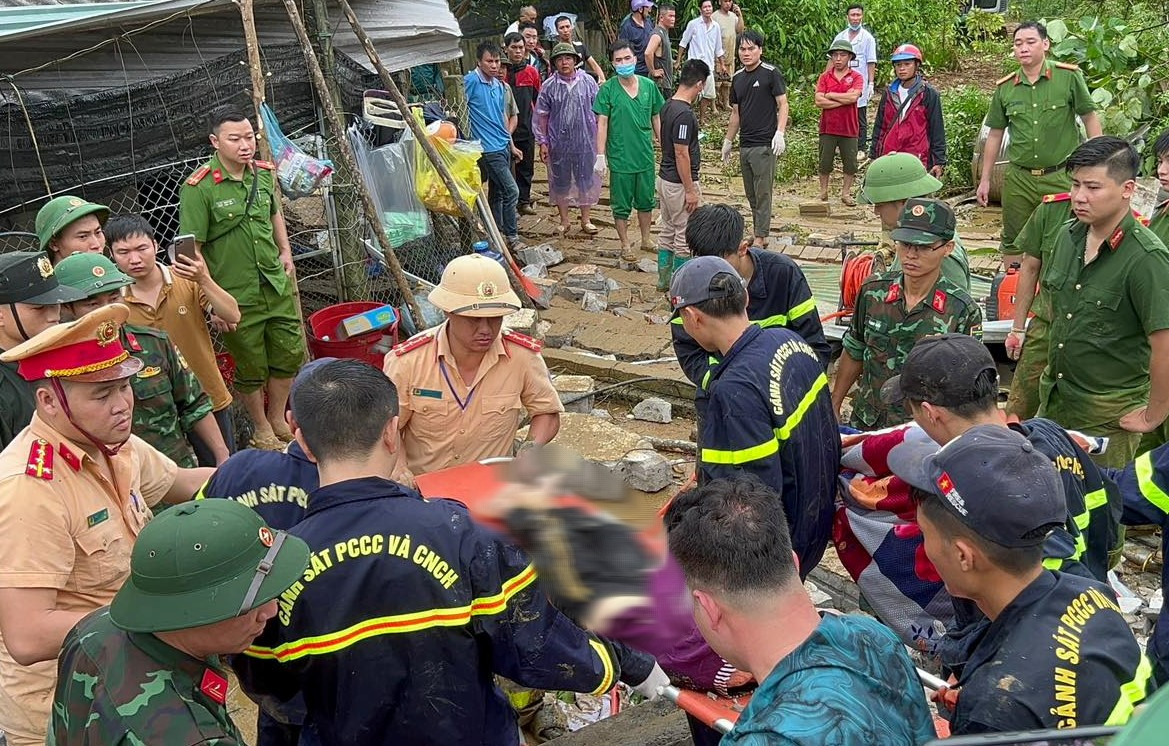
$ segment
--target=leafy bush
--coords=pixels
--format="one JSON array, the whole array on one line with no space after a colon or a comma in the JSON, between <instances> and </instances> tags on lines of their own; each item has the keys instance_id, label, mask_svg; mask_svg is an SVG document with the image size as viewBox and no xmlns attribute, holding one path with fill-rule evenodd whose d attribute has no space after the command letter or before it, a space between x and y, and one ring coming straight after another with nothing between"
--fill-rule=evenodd
<instances>
[{"instance_id":1,"label":"leafy bush","mask_svg":"<svg viewBox=\"0 0 1169 746\"><path fill-rule=\"evenodd\" d=\"M974 188L971 164L975 145L979 135L982 122L988 110L990 96L976 87L966 85L941 92L942 107L947 137L947 150L949 162L943 177L944 192L948 194L968 191Z\"/></svg>"}]
</instances>

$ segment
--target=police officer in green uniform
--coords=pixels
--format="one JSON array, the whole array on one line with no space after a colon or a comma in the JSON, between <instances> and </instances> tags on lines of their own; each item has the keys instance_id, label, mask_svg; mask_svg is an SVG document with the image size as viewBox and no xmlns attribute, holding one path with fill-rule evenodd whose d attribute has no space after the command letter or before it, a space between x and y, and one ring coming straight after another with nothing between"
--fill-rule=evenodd
<instances>
[{"instance_id":1,"label":"police officer in green uniform","mask_svg":"<svg viewBox=\"0 0 1169 746\"><path fill-rule=\"evenodd\" d=\"M858 203L871 204L882 226L881 241L878 247L883 264L893 270L900 270L900 263L891 234L896 227L906 200L916 197L927 197L937 192L943 184L927 171L920 159L910 153L891 153L873 160L868 166L858 197ZM969 259L960 237L955 233L953 250L943 259L941 275L968 292L970 285Z\"/></svg>"},{"instance_id":2,"label":"police officer in green uniform","mask_svg":"<svg viewBox=\"0 0 1169 746\"><path fill-rule=\"evenodd\" d=\"M165 331L125 323L121 328L122 344L132 357L142 360L143 368L129 380L135 397L132 431L185 469L199 466L186 434L192 432L210 440L214 448L222 446L222 435L214 418L210 399ZM63 314L67 319L78 318L97 308L119 302L121 288L133 284L134 280L121 272L111 260L100 254L82 253L66 257L55 267L59 281L83 294L83 299L63 306Z\"/></svg>"},{"instance_id":3,"label":"police officer in green uniform","mask_svg":"<svg viewBox=\"0 0 1169 746\"><path fill-rule=\"evenodd\" d=\"M1044 196L1016 238L1015 246L1024 253L1017 282L1015 312L1012 328L1004 342L1008 357L1017 361L1006 406L1007 413L1025 420L1034 417L1039 407L1039 381L1048 359L1047 344L1051 319L1050 303L1047 294L1035 292L1045 267L1050 266L1051 254L1072 217L1070 191Z\"/></svg>"},{"instance_id":4,"label":"police officer in green uniform","mask_svg":"<svg viewBox=\"0 0 1169 746\"><path fill-rule=\"evenodd\" d=\"M280 450L292 437L283 418L291 382L305 357L302 329L296 306L291 248L275 189L273 164L255 159L256 143L252 125L240 110L230 106L217 108L210 117L210 141L217 153L186 180L180 192L180 232L194 235L213 279L238 301L242 318L234 331L223 335L223 341L236 362L235 385L256 428L253 446Z\"/></svg>"},{"instance_id":5,"label":"police officer in green uniform","mask_svg":"<svg viewBox=\"0 0 1169 746\"><path fill-rule=\"evenodd\" d=\"M62 195L51 200L38 211L35 221L35 229L42 251L47 251L53 264L74 253L94 252L101 253L105 248L104 226L110 214L109 208L71 195Z\"/></svg>"},{"instance_id":6,"label":"police officer in green uniform","mask_svg":"<svg viewBox=\"0 0 1169 746\"><path fill-rule=\"evenodd\" d=\"M222 657L244 652L277 613L277 597L296 582L308 565L309 549L303 540L269 528L253 510L229 500L206 500L176 506L161 513L143 528L131 552L130 577L110 604L84 617L66 637L58 662L58 677L46 743L52 746L79 744L216 744L224 746L246 743L228 712L228 669Z\"/></svg>"},{"instance_id":7,"label":"police officer in green uniform","mask_svg":"<svg viewBox=\"0 0 1169 746\"><path fill-rule=\"evenodd\" d=\"M1022 69L998 80L986 119L990 131L985 144L977 198L980 205L988 204L991 173L998 159L1005 131L1010 134L1006 154L1009 162L1002 189L1002 231L1001 250L1005 267L1022 260L1015 238L1044 195L1066 191L1070 183L1064 169L1065 160L1080 141L1075 116L1081 116L1088 139L1100 135L1101 128L1086 82L1076 66L1047 60L1046 53L1050 46L1045 25L1028 20L1018 27L1013 38L1014 54Z\"/></svg>"},{"instance_id":8,"label":"police officer in green uniform","mask_svg":"<svg viewBox=\"0 0 1169 746\"><path fill-rule=\"evenodd\" d=\"M843 348L832 389L832 404L839 419L843 401L854 383L859 383L857 392L853 395L851 425L862 430L880 429L908 421L911 417L900 404L889 404L881 401L881 388L889 378L898 374L909 352L920 338L929 335L949 333L970 334L981 338L981 311L968 293L942 275L941 266L945 257L953 250L956 218L952 208L942 200L913 198L907 200L897 227L892 233L902 268L872 277L862 286L849 327L842 340Z\"/></svg>"},{"instance_id":9,"label":"police officer in green uniform","mask_svg":"<svg viewBox=\"0 0 1169 746\"><path fill-rule=\"evenodd\" d=\"M42 252L13 252L0 255L0 352L10 349L58 322L60 313L59 304L81 299L81 293L60 285L48 256ZM30 386L17 374L17 364L0 362L0 450L7 446L20 431L29 424L35 411L35 405Z\"/></svg>"},{"instance_id":10,"label":"police officer in green uniform","mask_svg":"<svg viewBox=\"0 0 1169 746\"><path fill-rule=\"evenodd\" d=\"M1103 466L1121 467L1135 457L1142 433L1153 431L1169 416L1169 249L1132 215L1130 202L1140 164L1136 150L1121 138L1102 136L1083 143L1069 156L1067 165L1072 181L1071 204L1076 220L1060 233L1057 245L1043 271L1041 293L1048 294L1052 315L1048 344L1048 363L1041 377L1039 415L1090 435L1110 437L1108 451L1095 459Z\"/></svg>"}]
</instances>

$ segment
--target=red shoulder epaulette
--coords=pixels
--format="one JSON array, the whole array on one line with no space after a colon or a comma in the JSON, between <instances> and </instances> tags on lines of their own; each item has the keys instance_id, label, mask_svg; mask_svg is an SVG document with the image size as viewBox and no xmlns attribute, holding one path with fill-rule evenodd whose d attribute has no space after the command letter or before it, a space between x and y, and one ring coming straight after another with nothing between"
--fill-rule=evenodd
<instances>
[{"instance_id":1,"label":"red shoulder epaulette","mask_svg":"<svg viewBox=\"0 0 1169 746\"><path fill-rule=\"evenodd\" d=\"M81 468L81 462L80 457L71 450L68 446L61 442L59 450L60 455L75 472L80 472Z\"/></svg>"},{"instance_id":2,"label":"red shoulder epaulette","mask_svg":"<svg viewBox=\"0 0 1169 746\"><path fill-rule=\"evenodd\" d=\"M1060 202L1070 200L1070 192L1066 192L1062 193L1044 195L1041 202L1048 203Z\"/></svg>"},{"instance_id":3,"label":"red shoulder epaulette","mask_svg":"<svg viewBox=\"0 0 1169 746\"><path fill-rule=\"evenodd\" d=\"M1125 235L1124 229L1118 227L1109 239L1109 244L1112 250L1115 251L1123 240Z\"/></svg>"},{"instance_id":4,"label":"red shoulder epaulette","mask_svg":"<svg viewBox=\"0 0 1169 746\"><path fill-rule=\"evenodd\" d=\"M932 306L935 311L939 313L944 313L946 308L947 294L941 290L935 290L932 302Z\"/></svg>"},{"instance_id":5,"label":"red shoulder epaulette","mask_svg":"<svg viewBox=\"0 0 1169 746\"><path fill-rule=\"evenodd\" d=\"M204 177L205 178L211 171L210 165L204 165L198 169L186 180L186 184L193 186L198 185Z\"/></svg>"},{"instance_id":6,"label":"red shoulder epaulette","mask_svg":"<svg viewBox=\"0 0 1169 746\"><path fill-rule=\"evenodd\" d=\"M37 439L32 443L26 468L26 475L48 481L53 479L53 446L43 439Z\"/></svg>"},{"instance_id":7,"label":"red shoulder epaulette","mask_svg":"<svg viewBox=\"0 0 1169 746\"><path fill-rule=\"evenodd\" d=\"M395 355L400 357L412 351L420 348L428 344L434 340L434 335L423 333L409 339L393 347L392 351Z\"/></svg>"},{"instance_id":8,"label":"red shoulder epaulette","mask_svg":"<svg viewBox=\"0 0 1169 746\"><path fill-rule=\"evenodd\" d=\"M885 298L885 303L892 303L898 301L901 296L901 287L897 282L891 285Z\"/></svg>"},{"instance_id":9,"label":"red shoulder epaulette","mask_svg":"<svg viewBox=\"0 0 1169 746\"><path fill-rule=\"evenodd\" d=\"M254 160L253 162L257 167L262 168L268 170L273 170L275 167L273 163L267 161L259 160Z\"/></svg>"},{"instance_id":10,"label":"red shoulder epaulette","mask_svg":"<svg viewBox=\"0 0 1169 746\"><path fill-rule=\"evenodd\" d=\"M141 352L142 348L140 344L133 333L123 330L125 335L127 345L131 351L137 352Z\"/></svg>"},{"instance_id":11,"label":"red shoulder epaulette","mask_svg":"<svg viewBox=\"0 0 1169 746\"><path fill-rule=\"evenodd\" d=\"M995 85L996 87L1006 82L1018 74L1013 72L1006 75L995 81Z\"/></svg>"},{"instance_id":12,"label":"red shoulder epaulette","mask_svg":"<svg viewBox=\"0 0 1169 746\"><path fill-rule=\"evenodd\" d=\"M524 334L514 331L507 331L502 335L504 339L513 343L519 345L537 353L541 352L543 347L542 341Z\"/></svg>"},{"instance_id":13,"label":"red shoulder epaulette","mask_svg":"<svg viewBox=\"0 0 1169 746\"><path fill-rule=\"evenodd\" d=\"M1078 71L1080 69L1078 65L1071 63L1061 62L1057 62L1053 65L1058 68L1074 71Z\"/></svg>"}]
</instances>

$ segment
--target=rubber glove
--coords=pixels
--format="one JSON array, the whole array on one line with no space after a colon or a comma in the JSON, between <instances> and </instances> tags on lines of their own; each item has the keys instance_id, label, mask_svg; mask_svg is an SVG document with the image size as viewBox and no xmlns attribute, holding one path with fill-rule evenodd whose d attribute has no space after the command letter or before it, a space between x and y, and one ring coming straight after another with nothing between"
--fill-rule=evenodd
<instances>
[{"instance_id":1,"label":"rubber glove","mask_svg":"<svg viewBox=\"0 0 1169 746\"><path fill-rule=\"evenodd\" d=\"M662 688L670 684L670 679L656 662L648 677L639 685L632 687L634 691L646 698L652 700L660 696Z\"/></svg>"},{"instance_id":2,"label":"rubber glove","mask_svg":"<svg viewBox=\"0 0 1169 746\"><path fill-rule=\"evenodd\" d=\"M726 164L730 162L733 145L732 141L728 139L724 139L721 150L721 158L723 163Z\"/></svg>"},{"instance_id":3,"label":"rubber glove","mask_svg":"<svg viewBox=\"0 0 1169 746\"><path fill-rule=\"evenodd\" d=\"M784 132L777 130L771 144L772 153L776 156L782 156L786 150L786 144Z\"/></svg>"},{"instance_id":4,"label":"rubber glove","mask_svg":"<svg viewBox=\"0 0 1169 746\"><path fill-rule=\"evenodd\" d=\"M593 170L597 175L603 175L607 169L607 162L605 154L597 154Z\"/></svg>"}]
</instances>

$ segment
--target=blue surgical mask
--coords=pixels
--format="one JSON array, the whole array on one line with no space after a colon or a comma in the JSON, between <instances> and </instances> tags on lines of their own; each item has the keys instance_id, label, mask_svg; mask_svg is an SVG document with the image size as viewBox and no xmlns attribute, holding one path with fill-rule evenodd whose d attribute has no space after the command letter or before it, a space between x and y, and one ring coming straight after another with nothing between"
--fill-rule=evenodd
<instances>
[{"instance_id":1,"label":"blue surgical mask","mask_svg":"<svg viewBox=\"0 0 1169 746\"><path fill-rule=\"evenodd\" d=\"M624 64L616 65L615 68L616 73L621 77L628 77L633 75L636 70L636 63L630 63L628 64Z\"/></svg>"},{"instance_id":2,"label":"blue surgical mask","mask_svg":"<svg viewBox=\"0 0 1169 746\"><path fill-rule=\"evenodd\" d=\"M860 30L862 26L862 23L859 23L855 24L849 23L849 28L850 30L855 32Z\"/></svg>"}]
</instances>

